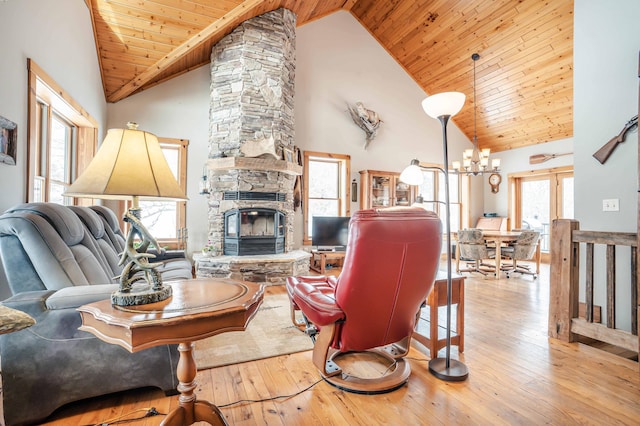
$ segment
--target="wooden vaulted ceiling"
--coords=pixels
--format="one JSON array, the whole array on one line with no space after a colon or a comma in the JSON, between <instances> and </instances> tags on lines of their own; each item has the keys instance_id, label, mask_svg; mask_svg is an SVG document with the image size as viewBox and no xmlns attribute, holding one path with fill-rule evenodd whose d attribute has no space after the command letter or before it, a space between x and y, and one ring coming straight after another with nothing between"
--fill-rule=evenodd
<instances>
[{"instance_id":1,"label":"wooden vaulted ceiling","mask_svg":"<svg viewBox=\"0 0 640 426\"><path fill-rule=\"evenodd\" d=\"M114 102L208 63L212 46L243 21L281 7L287 8L296 13L298 26L340 10L349 11L429 95L443 91L461 91L468 96L465 107L453 120L469 138L473 139L475 118L479 147L500 151L570 137L573 133L573 0L218 0L86 0L91 13L105 94L108 102ZM480 58L476 63L476 110L473 101L473 53L480 53Z\"/></svg>"}]
</instances>

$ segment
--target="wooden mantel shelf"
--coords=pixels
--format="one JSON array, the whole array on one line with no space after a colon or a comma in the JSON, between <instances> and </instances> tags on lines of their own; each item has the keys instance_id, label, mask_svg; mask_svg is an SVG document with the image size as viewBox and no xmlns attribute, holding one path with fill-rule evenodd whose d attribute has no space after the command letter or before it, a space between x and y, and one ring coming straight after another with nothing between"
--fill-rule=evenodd
<instances>
[{"instance_id":1,"label":"wooden mantel shelf","mask_svg":"<svg viewBox=\"0 0 640 426\"><path fill-rule=\"evenodd\" d=\"M303 166L282 160L258 158L238 157L224 157L222 158L218 158L208 159L207 164L207 168L210 170L228 170L237 169L252 170L275 171L292 175L302 175Z\"/></svg>"}]
</instances>

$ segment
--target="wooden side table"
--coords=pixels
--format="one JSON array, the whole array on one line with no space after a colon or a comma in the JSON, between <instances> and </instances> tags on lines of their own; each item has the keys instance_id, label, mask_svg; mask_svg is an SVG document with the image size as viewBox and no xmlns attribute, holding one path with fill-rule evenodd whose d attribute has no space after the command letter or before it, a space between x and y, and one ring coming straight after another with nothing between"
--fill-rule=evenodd
<instances>
[{"instance_id":1,"label":"wooden side table","mask_svg":"<svg viewBox=\"0 0 640 426\"><path fill-rule=\"evenodd\" d=\"M439 271L436 277L433 289L429 295L427 301L430 311L430 331L429 338L414 331L413 338L429 349L430 358L435 358L439 350L446 346L446 338L439 339L438 334L438 308L447 305L447 276L445 271ZM451 345L457 345L459 353L464 351L464 284L465 276L454 274L452 276L452 305L457 305L456 310L456 335L451 335Z\"/></svg>"},{"instance_id":2,"label":"wooden side table","mask_svg":"<svg viewBox=\"0 0 640 426\"><path fill-rule=\"evenodd\" d=\"M179 406L167 416L161 424L173 426L190 425L201 420L213 425L228 425L218 407L208 401L197 401L194 392L197 386L195 380L197 369L193 353L194 341L228 331L243 331L253 317L262 301L264 288L260 284L223 279L195 279L170 282L174 293L169 299L151 304L123 307L111 305L110 300L104 300L79 307L83 325L79 329L92 333L105 342L119 345L132 352L163 344L179 344L180 357L177 368L179 399Z\"/></svg>"},{"instance_id":3,"label":"wooden side table","mask_svg":"<svg viewBox=\"0 0 640 426\"><path fill-rule=\"evenodd\" d=\"M326 265L328 260L337 260L341 265L344 260L346 253L345 251L313 251L312 255L310 268L315 271L319 273L324 275L326 272Z\"/></svg>"}]
</instances>

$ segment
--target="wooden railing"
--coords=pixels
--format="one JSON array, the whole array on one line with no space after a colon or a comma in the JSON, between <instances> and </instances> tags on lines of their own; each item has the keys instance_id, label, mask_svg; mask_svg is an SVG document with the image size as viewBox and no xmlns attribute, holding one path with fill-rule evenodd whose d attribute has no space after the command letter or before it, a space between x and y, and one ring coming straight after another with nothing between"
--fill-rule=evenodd
<instances>
[{"instance_id":1,"label":"wooden railing","mask_svg":"<svg viewBox=\"0 0 640 426\"><path fill-rule=\"evenodd\" d=\"M579 221L563 219L553 220L551 231L552 239L551 246L549 336L568 342L576 341L577 334L633 351L638 352L639 345L638 334L638 309L637 250L637 235L633 233L586 231L579 230ZM629 300L631 305L631 319L630 332L616 327L616 292L618 288L616 280L616 247L628 246L631 250L629 266L631 283L631 293L628 298L623 297L618 300ZM603 284L594 282L594 246L599 244L606 245L606 280ZM606 322L602 324L599 307L594 304L594 291L606 285ZM585 296L584 304L579 302L579 275L584 272ZM584 269L580 268L580 247L586 248Z\"/></svg>"}]
</instances>

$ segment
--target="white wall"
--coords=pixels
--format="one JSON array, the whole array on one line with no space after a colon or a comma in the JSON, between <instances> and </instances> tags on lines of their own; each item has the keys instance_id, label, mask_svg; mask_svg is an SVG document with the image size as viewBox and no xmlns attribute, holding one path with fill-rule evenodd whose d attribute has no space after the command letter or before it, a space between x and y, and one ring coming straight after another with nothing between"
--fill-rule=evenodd
<instances>
[{"instance_id":1,"label":"white wall","mask_svg":"<svg viewBox=\"0 0 640 426\"><path fill-rule=\"evenodd\" d=\"M99 123L101 140L106 119L106 108L89 12L85 3L77 0L42 1L38 0L22 0L16 1L0 2L0 38L1 42L0 57L0 115L17 124L18 140L15 166L0 164L0 212L26 200L27 192L26 174L27 170L27 58L31 58ZM0 285L0 289L7 289L5 293L0 290L0 301L10 295L6 286ZM5 283L4 273L0 267L0 283Z\"/></svg>"},{"instance_id":2,"label":"white wall","mask_svg":"<svg viewBox=\"0 0 640 426\"><path fill-rule=\"evenodd\" d=\"M619 132L627 121L638 112L638 54L640 50L640 32L637 27L640 14L640 2L636 0L620 0L613 3L602 0L576 0L574 8L574 113L575 165L575 216L580 222L581 229L607 231L637 232L638 137L635 133L627 136L627 141L619 145L603 166L592 157L593 153ZM619 284L625 285L616 292L617 315L624 315L620 322L627 330L629 325L630 305L629 301L630 293L629 253L621 250L616 257L618 268L616 279ZM616 198L620 200L620 212L602 212L602 200ZM596 282L605 282L605 272L602 260L596 266ZM603 318L606 312L604 289L595 295L595 302L603 306ZM604 259L604 252L596 252L597 259Z\"/></svg>"},{"instance_id":3,"label":"white wall","mask_svg":"<svg viewBox=\"0 0 640 426\"><path fill-rule=\"evenodd\" d=\"M295 99L296 145L305 150L347 154L351 156L351 180L360 181L358 171L366 169L401 171L414 157L426 162L442 163L441 127L438 121L430 118L422 111L421 101L426 96L424 92L349 13L339 12L296 29L296 94ZM197 194L197 186L207 154L210 74L208 67L203 67L170 81L108 106L108 127L122 127L128 121L137 121L141 129L163 136L190 139L188 163L188 202L187 224L189 231L188 251L197 251L206 243L207 225L207 207L205 198ZM364 132L352 122L346 104L361 101L369 108L379 113L384 121L375 140L364 150ZM461 157L462 150L470 146L470 142L452 122L448 127L450 157ZM296 221L296 248L302 244L302 216L299 209ZM352 211L360 207L358 203L352 203Z\"/></svg>"},{"instance_id":4,"label":"white wall","mask_svg":"<svg viewBox=\"0 0 640 426\"><path fill-rule=\"evenodd\" d=\"M101 131L106 117L106 108L89 12L84 2L75 0L42 1L34 0L0 2L0 39L2 43L0 59L0 115L16 123L18 128L17 165L0 164L0 212L26 200L27 146L27 58L31 58L93 117L99 122Z\"/></svg>"},{"instance_id":5,"label":"white wall","mask_svg":"<svg viewBox=\"0 0 640 426\"><path fill-rule=\"evenodd\" d=\"M640 14L640 3L636 0L620 0L615 2L615 7L603 0L577 0L575 4L574 55L574 111L576 217L584 229L591 229L636 232L638 178L637 177L638 146L636 134L628 135L627 141L619 145L605 164L601 164L591 156L611 138L616 135L630 118L638 113L638 54L640 50L640 32L637 27ZM602 212L602 199L620 198L620 212Z\"/></svg>"},{"instance_id":6,"label":"white wall","mask_svg":"<svg viewBox=\"0 0 640 426\"><path fill-rule=\"evenodd\" d=\"M209 66L204 66L167 82L108 106L108 128L124 128L129 120L138 123L139 129L150 132L159 137L189 139L187 165L187 204L188 252L198 251L206 244L208 230L206 197L198 195L198 186L208 154L209 120L209 101L210 71Z\"/></svg>"},{"instance_id":7,"label":"white wall","mask_svg":"<svg viewBox=\"0 0 640 426\"><path fill-rule=\"evenodd\" d=\"M573 165L573 155L563 156L549 160L540 164L529 164L529 156L537 154L561 154L573 152L574 138L568 138L560 140L496 153L493 156L501 159L501 169L502 181L496 194L492 193L490 187L487 182L488 176L485 176L484 205L485 212L496 212L499 216L508 217L508 196L507 177L512 173L568 166Z\"/></svg>"},{"instance_id":8,"label":"white wall","mask_svg":"<svg viewBox=\"0 0 640 426\"><path fill-rule=\"evenodd\" d=\"M347 154L351 156L351 179L360 182L359 170L367 169L401 172L413 158L430 163L443 163L441 124L425 114L420 105L426 94L359 23L352 15L346 12L338 12L299 28L297 32L297 55L295 113L297 145L306 150ZM364 150L364 132L354 124L346 106L361 100L366 107L379 113L383 121L376 139ZM463 150L470 147L470 140L455 126L455 118L448 125L449 159L461 158ZM475 214L482 211L481 200L476 199ZM352 203L351 212L359 209L359 203ZM451 86L451 92L459 89ZM302 227L297 227L301 235Z\"/></svg>"}]
</instances>

